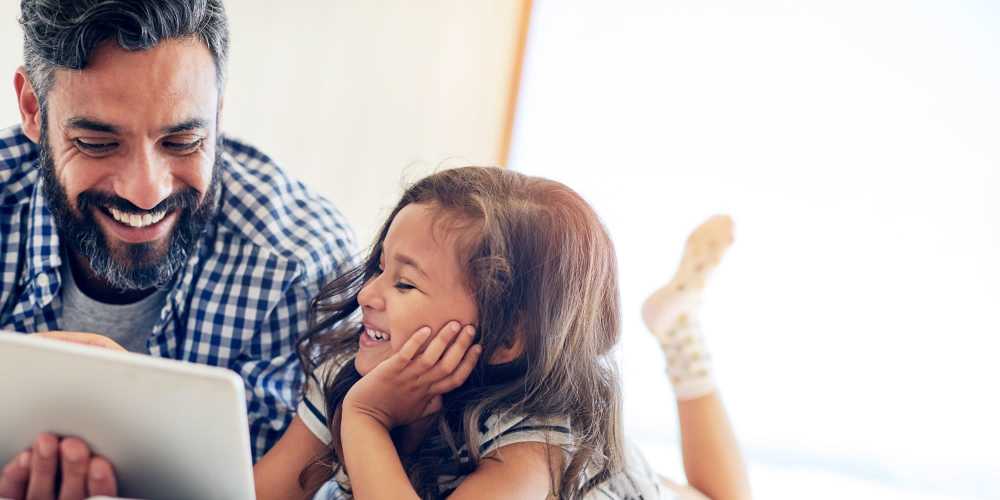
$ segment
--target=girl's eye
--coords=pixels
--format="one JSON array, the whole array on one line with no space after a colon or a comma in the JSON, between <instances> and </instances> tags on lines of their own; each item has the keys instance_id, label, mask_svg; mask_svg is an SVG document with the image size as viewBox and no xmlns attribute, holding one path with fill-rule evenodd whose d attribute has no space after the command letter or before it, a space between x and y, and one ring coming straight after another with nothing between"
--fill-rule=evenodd
<instances>
[{"instance_id":1,"label":"girl's eye","mask_svg":"<svg viewBox=\"0 0 1000 500\"><path fill-rule=\"evenodd\" d=\"M79 139L74 139L75 145L82 151L93 154L100 154L109 152L116 147L117 147L118 143L112 141L106 142L89 142Z\"/></svg>"},{"instance_id":2,"label":"girl's eye","mask_svg":"<svg viewBox=\"0 0 1000 500\"><path fill-rule=\"evenodd\" d=\"M162 143L165 148L174 152L181 153L188 153L192 152L202 144L203 139L198 139L190 142L176 141L163 141Z\"/></svg>"},{"instance_id":3,"label":"girl's eye","mask_svg":"<svg viewBox=\"0 0 1000 500\"><path fill-rule=\"evenodd\" d=\"M410 284L403 282L397 282L394 287L402 291L407 291L411 290L416 289L416 287Z\"/></svg>"}]
</instances>

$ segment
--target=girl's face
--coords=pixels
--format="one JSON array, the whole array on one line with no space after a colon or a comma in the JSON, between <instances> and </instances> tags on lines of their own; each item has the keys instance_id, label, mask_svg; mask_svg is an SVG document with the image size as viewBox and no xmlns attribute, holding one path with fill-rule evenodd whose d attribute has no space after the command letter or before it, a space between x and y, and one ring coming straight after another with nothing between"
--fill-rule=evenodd
<instances>
[{"instance_id":1,"label":"girl's face","mask_svg":"<svg viewBox=\"0 0 1000 500\"><path fill-rule=\"evenodd\" d=\"M372 277L364 286L357 297L363 313L364 329L360 336L355 366L359 373L365 375L398 350L414 332L428 325L434 335L450 321L455 320L464 325L477 323L477 311L471 291L467 287L463 271L459 264L456 242L460 232L446 230L447 225L436 224L437 209L429 204L410 204L403 208L394 219L382 244L380 264L381 272Z\"/></svg>"}]
</instances>

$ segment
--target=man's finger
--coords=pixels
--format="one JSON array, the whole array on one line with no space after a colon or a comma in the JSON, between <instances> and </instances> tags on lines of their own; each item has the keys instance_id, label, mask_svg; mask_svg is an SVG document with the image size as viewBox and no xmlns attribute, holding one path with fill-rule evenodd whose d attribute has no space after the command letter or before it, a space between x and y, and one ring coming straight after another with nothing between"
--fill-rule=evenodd
<instances>
[{"instance_id":1,"label":"man's finger","mask_svg":"<svg viewBox=\"0 0 1000 500\"><path fill-rule=\"evenodd\" d=\"M95 456L90 462L88 477L88 494L91 496L117 496L117 481L115 476L114 469L110 462L99 456Z\"/></svg>"},{"instance_id":2,"label":"man's finger","mask_svg":"<svg viewBox=\"0 0 1000 500\"><path fill-rule=\"evenodd\" d=\"M59 447L61 463L61 477L59 495L59 500L71 500L86 498L86 482L90 459L90 449L81 439L71 437L62 440Z\"/></svg>"},{"instance_id":3,"label":"man's finger","mask_svg":"<svg viewBox=\"0 0 1000 500\"><path fill-rule=\"evenodd\" d=\"M55 479L58 466L58 439L53 435L45 433L38 436L33 446L31 458L31 469L26 498L30 500L49 500L54 497Z\"/></svg>"},{"instance_id":4,"label":"man's finger","mask_svg":"<svg viewBox=\"0 0 1000 500\"><path fill-rule=\"evenodd\" d=\"M8 498L17 499L24 498L26 491L30 475L31 451L24 451L19 454L4 467L0 473L0 498Z\"/></svg>"},{"instance_id":5,"label":"man's finger","mask_svg":"<svg viewBox=\"0 0 1000 500\"><path fill-rule=\"evenodd\" d=\"M46 338L74 343L105 348L118 351L126 351L126 349L111 339L105 336L91 333L78 332L52 331L50 332L44 332L33 334Z\"/></svg>"},{"instance_id":6,"label":"man's finger","mask_svg":"<svg viewBox=\"0 0 1000 500\"><path fill-rule=\"evenodd\" d=\"M431 385L429 392L431 394L443 394L451 391L461 386L467 379L475 367L482 352L482 347L477 344L467 350L460 365L455 370L451 375Z\"/></svg>"}]
</instances>

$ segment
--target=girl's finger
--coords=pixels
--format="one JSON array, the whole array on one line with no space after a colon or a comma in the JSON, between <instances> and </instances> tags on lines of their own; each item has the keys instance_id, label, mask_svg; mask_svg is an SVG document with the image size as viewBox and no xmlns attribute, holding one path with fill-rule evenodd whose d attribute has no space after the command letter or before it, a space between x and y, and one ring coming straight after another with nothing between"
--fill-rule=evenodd
<instances>
[{"instance_id":1,"label":"girl's finger","mask_svg":"<svg viewBox=\"0 0 1000 500\"><path fill-rule=\"evenodd\" d=\"M467 379L472 372L476 365L482 352L482 347L477 344L468 349L465 354L460 365L447 377L433 384L430 388L429 394L444 394L460 387Z\"/></svg>"},{"instance_id":2,"label":"girl's finger","mask_svg":"<svg viewBox=\"0 0 1000 500\"><path fill-rule=\"evenodd\" d=\"M404 344L395 355L407 361L412 360L424 344L431 331L430 327L423 327L413 334Z\"/></svg>"},{"instance_id":3,"label":"girl's finger","mask_svg":"<svg viewBox=\"0 0 1000 500\"><path fill-rule=\"evenodd\" d=\"M471 325L467 325L462 330L457 339L449 346L447 350L432 370L423 377L426 381L432 383L450 376L461 363L469 348L472 344L475 336L475 328Z\"/></svg>"},{"instance_id":4,"label":"girl's finger","mask_svg":"<svg viewBox=\"0 0 1000 500\"><path fill-rule=\"evenodd\" d=\"M443 405L443 400L440 395L436 395L429 401L423 412L422 417L426 417L438 413L442 409Z\"/></svg>"},{"instance_id":5,"label":"girl's finger","mask_svg":"<svg viewBox=\"0 0 1000 500\"><path fill-rule=\"evenodd\" d=\"M451 321L443 327L427 346L423 353L418 356L414 361L411 376L418 377L435 367L444 352L461 329L461 325L456 321Z\"/></svg>"}]
</instances>

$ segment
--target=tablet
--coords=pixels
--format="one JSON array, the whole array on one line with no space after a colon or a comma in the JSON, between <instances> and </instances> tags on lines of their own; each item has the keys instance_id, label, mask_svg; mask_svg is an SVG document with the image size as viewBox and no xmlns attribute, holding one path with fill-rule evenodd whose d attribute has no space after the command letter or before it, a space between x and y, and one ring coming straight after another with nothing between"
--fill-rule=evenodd
<instances>
[{"instance_id":1,"label":"tablet","mask_svg":"<svg viewBox=\"0 0 1000 500\"><path fill-rule=\"evenodd\" d=\"M244 384L240 377L230 370L136 354L121 352L16 333L0 332L0 467L29 446L41 431L64 436L78 436L88 443L94 452L108 458L115 467L120 496L154 500L173 498L253 499L254 495L251 456Z\"/></svg>"}]
</instances>

